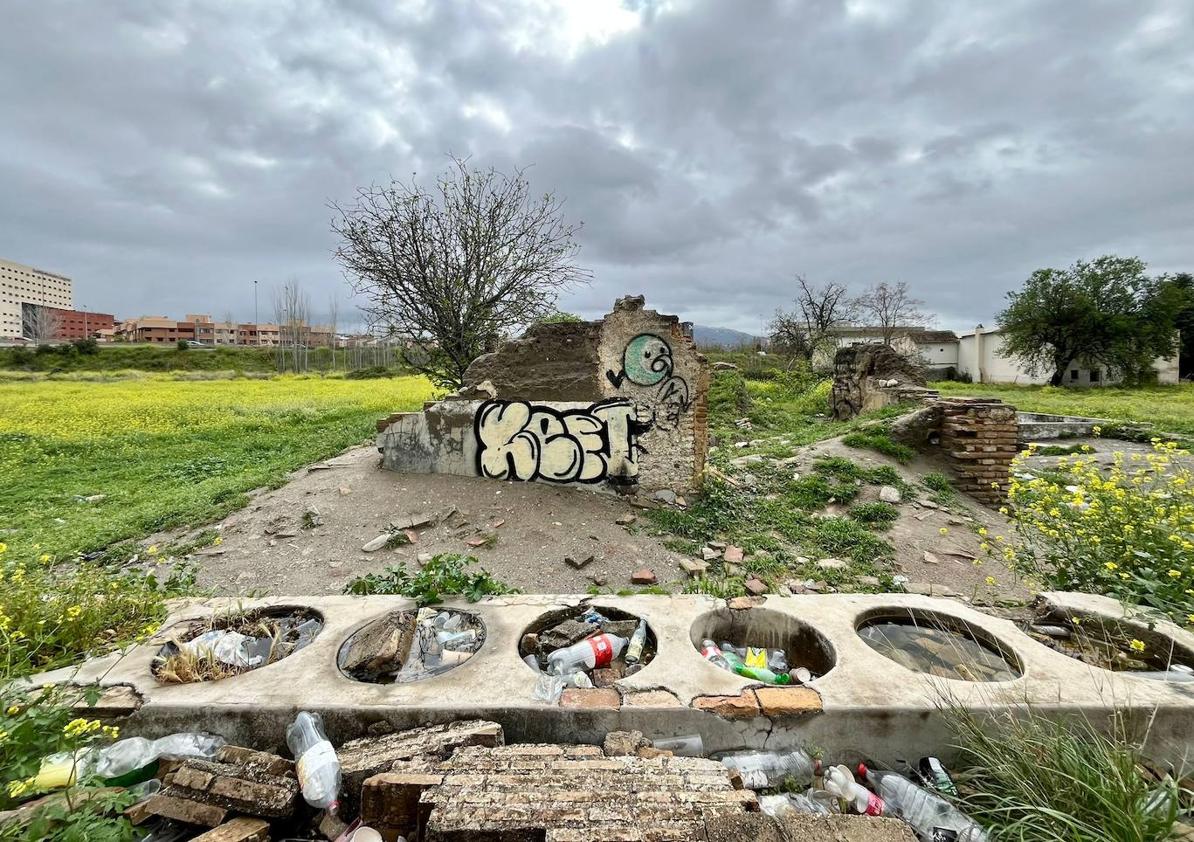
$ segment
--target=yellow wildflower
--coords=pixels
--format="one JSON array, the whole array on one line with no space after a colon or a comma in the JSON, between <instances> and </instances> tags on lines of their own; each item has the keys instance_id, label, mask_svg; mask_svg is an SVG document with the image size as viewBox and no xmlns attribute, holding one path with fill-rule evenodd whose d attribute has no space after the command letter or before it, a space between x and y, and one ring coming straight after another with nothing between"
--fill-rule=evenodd
<instances>
[{"instance_id":1,"label":"yellow wildflower","mask_svg":"<svg viewBox=\"0 0 1194 842\"><path fill-rule=\"evenodd\" d=\"M1132 639L1129 644L1131 649L1136 652L1144 652L1146 648L1144 642L1137 639Z\"/></svg>"}]
</instances>

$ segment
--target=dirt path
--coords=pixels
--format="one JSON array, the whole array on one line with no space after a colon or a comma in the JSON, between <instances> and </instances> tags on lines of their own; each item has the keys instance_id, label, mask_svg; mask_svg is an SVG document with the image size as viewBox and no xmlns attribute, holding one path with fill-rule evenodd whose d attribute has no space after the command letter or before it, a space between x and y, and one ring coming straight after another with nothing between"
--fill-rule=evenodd
<instances>
[{"instance_id":1,"label":"dirt path","mask_svg":"<svg viewBox=\"0 0 1194 842\"><path fill-rule=\"evenodd\" d=\"M676 555L650 536L636 535L614 521L637 511L622 499L594 492L527 483L509 483L442 475L400 475L378 469L379 455L374 447L361 447L294 474L286 486L257 495L247 508L224 519L221 546L202 550L194 557L200 567L199 584L228 596L267 591L274 594L316 594L340 592L351 579L403 561L412 569L419 554L453 552L473 554L494 577L526 592L583 593L598 579L614 590L630 586L630 574L641 566L651 567L662 583L683 578ZM417 530L417 544L365 553L362 546L412 515L442 517L454 510L460 513L449 522ZM465 540L483 535L497 536L493 547L469 547ZM310 506L317 509L321 525L304 529L303 516ZM566 564L564 558L584 559L595 558L580 571Z\"/></svg>"}]
</instances>

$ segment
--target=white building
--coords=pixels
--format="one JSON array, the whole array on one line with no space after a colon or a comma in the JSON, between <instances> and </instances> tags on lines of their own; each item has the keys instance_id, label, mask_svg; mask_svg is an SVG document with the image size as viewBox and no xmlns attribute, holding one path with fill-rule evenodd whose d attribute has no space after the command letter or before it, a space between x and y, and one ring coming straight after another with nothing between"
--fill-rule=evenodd
<instances>
[{"instance_id":1,"label":"white building","mask_svg":"<svg viewBox=\"0 0 1194 842\"><path fill-rule=\"evenodd\" d=\"M72 281L66 277L6 260L0 258L0 341L21 339L22 335L23 304L36 305L66 310L74 310Z\"/></svg>"},{"instance_id":2,"label":"white building","mask_svg":"<svg viewBox=\"0 0 1194 842\"><path fill-rule=\"evenodd\" d=\"M928 329L921 326L894 327L890 345L900 354L911 357L918 357L929 370L931 375L945 376L950 369L956 369L958 365L958 338L953 331ZM883 328L866 326L842 326L833 330L832 337L837 348L858 344L883 343ZM832 363L832 354L817 353L813 362L815 368L828 368Z\"/></svg>"},{"instance_id":3,"label":"white building","mask_svg":"<svg viewBox=\"0 0 1194 842\"><path fill-rule=\"evenodd\" d=\"M1021 362L1003 353L1004 340L999 327L986 328L980 324L972 331L961 334L958 339L957 370L959 374L969 375L973 382L1017 384L1048 384L1051 373L1033 374L1026 370ZM1091 366L1086 361L1072 363L1064 377L1064 385L1091 386L1114 384L1118 376L1105 366ZM1157 372L1157 382L1163 384L1177 384L1180 380L1178 357L1158 358L1152 366Z\"/></svg>"}]
</instances>

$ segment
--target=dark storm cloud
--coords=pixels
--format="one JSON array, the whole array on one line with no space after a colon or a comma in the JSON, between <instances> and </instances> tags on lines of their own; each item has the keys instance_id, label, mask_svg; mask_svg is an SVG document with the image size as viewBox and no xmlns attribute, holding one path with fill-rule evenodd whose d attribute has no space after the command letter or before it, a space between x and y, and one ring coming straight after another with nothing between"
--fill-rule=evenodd
<instances>
[{"instance_id":1,"label":"dark storm cloud","mask_svg":"<svg viewBox=\"0 0 1194 842\"><path fill-rule=\"evenodd\" d=\"M596 315L624 292L645 292L654 306L703 322L757 330L788 296L793 273L862 287L881 280L906 280L949 327L990 320L1005 293L1035 268L1108 252L1138 254L1159 271L1190 269L1194 199L1194 18L1185 0L979 3L876 0L735 3L695 2L574 3L537 0L467 3L448 0L145 4L121 0L101 4L9 3L0 37L0 255L74 276L79 303L120 314L206 312L252 316L252 281L301 280L317 303L347 292L331 257L328 200L347 200L360 184L435 174L450 153L504 168L525 167L535 187L561 194L571 218L583 221L581 261L595 272L594 284L568 297L563 306Z\"/></svg>"}]
</instances>

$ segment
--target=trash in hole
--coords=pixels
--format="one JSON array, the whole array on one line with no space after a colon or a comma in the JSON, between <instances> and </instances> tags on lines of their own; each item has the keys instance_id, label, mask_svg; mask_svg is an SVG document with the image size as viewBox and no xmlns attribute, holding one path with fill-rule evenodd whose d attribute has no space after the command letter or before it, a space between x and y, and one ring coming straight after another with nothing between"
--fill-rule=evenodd
<instances>
[{"instance_id":1,"label":"trash in hole","mask_svg":"<svg viewBox=\"0 0 1194 842\"><path fill-rule=\"evenodd\" d=\"M480 649L486 638L485 626L479 617L471 613L441 608L422 608L416 613L405 611L392 612L367 625L349 638L338 654L338 666L346 674L359 681L384 684L414 682L444 673L464 663Z\"/></svg>"},{"instance_id":2,"label":"trash in hole","mask_svg":"<svg viewBox=\"0 0 1194 842\"><path fill-rule=\"evenodd\" d=\"M218 680L236 675L274 663L309 645L324 627L322 621L313 611L298 609L270 609L215 616L207 623L184 623L176 628L176 636L161 647L150 668L154 676L161 683L189 683Z\"/></svg>"},{"instance_id":3,"label":"trash in hole","mask_svg":"<svg viewBox=\"0 0 1194 842\"><path fill-rule=\"evenodd\" d=\"M586 607L552 614L539 624L538 630L525 633L520 644L520 654L527 665L540 674L532 695L535 700L555 704L566 688L610 687L621 678L637 673L655 657L656 642L645 620L615 609Z\"/></svg>"}]
</instances>

